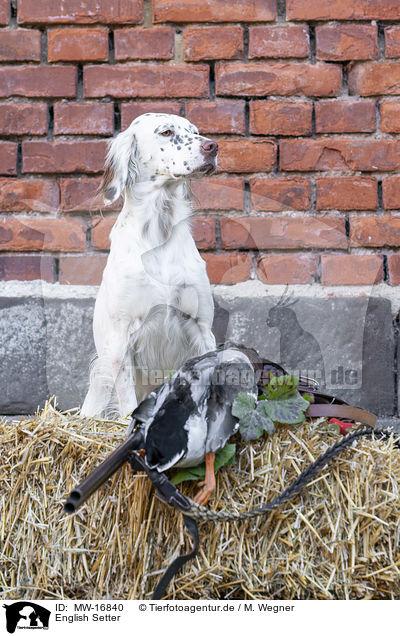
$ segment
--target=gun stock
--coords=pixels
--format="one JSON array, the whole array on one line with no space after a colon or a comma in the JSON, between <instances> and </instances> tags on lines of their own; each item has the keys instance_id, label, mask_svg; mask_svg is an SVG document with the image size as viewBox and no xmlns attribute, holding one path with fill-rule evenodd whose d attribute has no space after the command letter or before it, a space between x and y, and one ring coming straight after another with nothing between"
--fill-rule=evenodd
<instances>
[{"instance_id":1,"label":"gun stock","mask_svg":"<svg viewBox=\"0 0 400 636\"><path fill-rule=\"evenodd\" d=\"M132 450L138 449L143 441L142 432L138 431L132 435L107 458L75 488L71 492L64 505L64 511L69 514L73 514L94 492L104 484L106 480L114 474L128 460L129 454Z\"/></svg>"}]
</instances>

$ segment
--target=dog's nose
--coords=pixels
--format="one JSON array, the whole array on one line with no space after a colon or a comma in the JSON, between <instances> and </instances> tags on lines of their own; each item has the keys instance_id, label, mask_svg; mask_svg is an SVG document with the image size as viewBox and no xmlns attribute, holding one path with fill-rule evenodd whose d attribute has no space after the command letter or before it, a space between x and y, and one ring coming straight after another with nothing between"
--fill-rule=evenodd
<instances>
[{"instance_id":1,"label":"dog's nose","mask_svg":"<svg viewBox=\"0 0 400 636\"><path fill-rule=\"evenodd\" d=\"M217 154L218 148L218 144L215 142L208 140L207 140L202 143L200 147L203 154L209 156L214 156Z\"/></svg>"}]
</instances>

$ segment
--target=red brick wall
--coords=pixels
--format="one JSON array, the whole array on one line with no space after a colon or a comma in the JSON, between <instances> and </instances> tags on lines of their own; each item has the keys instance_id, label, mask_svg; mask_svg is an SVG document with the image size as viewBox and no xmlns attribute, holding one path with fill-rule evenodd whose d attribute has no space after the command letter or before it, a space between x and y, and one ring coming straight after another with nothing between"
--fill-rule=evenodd
<instances>
[{"instance_id":1,"label":"red brick wall","mask_svg":"<svg viewBox=\"0 0 400 636\"><path fill-rule=\"evenodd\" d=\"M98 283L106 259L109 232L118 209L105 210L102 218L93 196L101 174L107 140L143 111L166 111L184 115L220 144L219 173L194 185L198 206L192 226L213 282L233 283L257 276L264 283L372 284L383 279L388 285L400 285L400 0L177 0L0 0L0 278L30 280L41 277L48 281L76 284Z\"/></svg>"}]
</instances>

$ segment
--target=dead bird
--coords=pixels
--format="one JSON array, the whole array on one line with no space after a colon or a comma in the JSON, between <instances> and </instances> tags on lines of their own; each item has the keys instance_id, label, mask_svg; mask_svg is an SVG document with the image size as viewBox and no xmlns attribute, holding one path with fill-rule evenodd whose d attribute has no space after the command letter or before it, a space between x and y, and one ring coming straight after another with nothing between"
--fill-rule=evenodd
<instances>
[{"instance_id":1,"label":"dead bird","mask_svg":"<svg viewBox=\"0 0 400 636\"><path fill-rule=\"evenodd\" d=\"M162 472L174 467L194 467L205 461L206 469L205 480L198 485L202 488L195 498L196 502L204 506L215 489L214 461L216 452L225 446L230 437L238 430L238 421L231 413L232 403L240 392L252 393L256 398L258 394L255 366L251 361L251 354L234 348L216 350L190 359L169 380L154 391L134 410L127 435L134 434L139 437L138 447L144 451L145 460L148 466Z\"/></svg>"}]
</instances>

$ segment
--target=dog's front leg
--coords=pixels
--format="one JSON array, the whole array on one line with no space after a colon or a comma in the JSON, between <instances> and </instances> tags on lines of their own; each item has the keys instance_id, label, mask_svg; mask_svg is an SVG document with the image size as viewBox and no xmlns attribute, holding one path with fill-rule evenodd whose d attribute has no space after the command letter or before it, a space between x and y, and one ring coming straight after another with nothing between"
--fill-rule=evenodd
<instances>
[{"instance_id":1,"label":"dog's front leg","mask_svg":"<svg viewBox=\"0 0 400 636\"><path fill-rule=\"evenodd\" d=\"M137 401L131 353L129 346L129 337L127 329L121 329L121 331L115 332L110 339L109 352L115 391L118 403L120 416L130 415L137 405Z\"/></svg>"},{"instance_id":2,"label":"dog's front leg","mask_svg":"<svg viewBox=\"0 0 400 636\"><path fill-rule=\"evenodd\" d=\"M131 356L129 348L128 329L117 330L111 326L109 321L103 319L102 324L107 334L106 338L102 339L103 333L97 330L97 357L93 363L90 376L90 386L85 400L80 414L86 417L124 415L130 414L137 406L137 402Z\"/></svg>"},{"instance_id":3,"label":"dog's front leg","mask_svg":"<svg viewBox=\"0 0 400 636\"><path fill-rule=\"evenodd\" d=\"M214 305L212 297L208 287L206 286L205 288L201 287L196 290L197 304L195 317L198 329L200 333L200 337L202 344L201 354L216 349L216 342L214 334L212 332L212 326L214 314Z\"/></svg>"}]
</instances>

